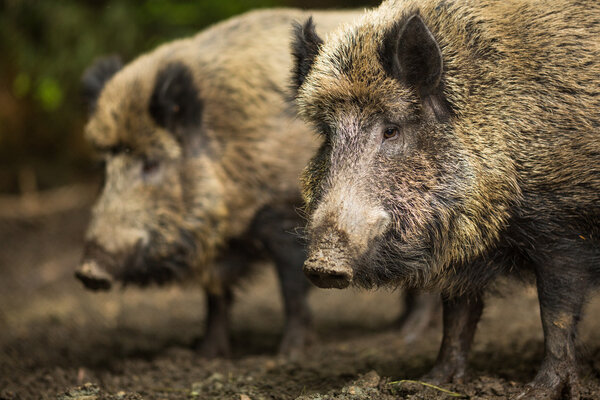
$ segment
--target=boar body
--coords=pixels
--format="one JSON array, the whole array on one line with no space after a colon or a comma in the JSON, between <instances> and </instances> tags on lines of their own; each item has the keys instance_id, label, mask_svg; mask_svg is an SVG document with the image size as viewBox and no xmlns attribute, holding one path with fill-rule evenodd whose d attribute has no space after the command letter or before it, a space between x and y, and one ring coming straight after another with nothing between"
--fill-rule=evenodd
<instances>
[{"instance_id":1,"label":"boar body","mask_svg":"<svg viewBox=\"0 0 600 400\"><path fill-rule=\"evenodd\" d=\"M310 318L305 298L306 283L301 271L305 255L303 244L293 231L303 223L295 208L301 204L298 176L318 144L308 127L295 117L288 84L292 58L289 52L292 22L307 17L306 11L281 9L249 13L218 24L190 38L167 43L124 66L114 57L100 60L83 75L84 92L91 107L91 115L85 131L86 137L106 161L106 182L92 212L82 264L76 274L89 288L106 289L115 281L138 284L159 283L193 276L206 288L208 309L206 334L201 349L206 356L227 355L230 351L228 341L228 315L232 287L251 270L251 264L263 260L274 260L281 285L287 320L280 351L287 353L299 350L306 341ZM356 16L353 12L315 12L315 16L327 30Z\"/></svg>"},{"instance_id":2,"label":"boar body","mask_svg":"<svg viewBox=\"0 0 600 400\"><path fill-rule=\"evenodd\" d=\"M318 286L343 288L351 284L367 287L387 285L441 290L444 301L444 336L437 362L427 378L436 383L464 380L468 351L483 307L482 292L500 274L533 274L536 278L545 338L545 357L539 372L521 396L525 398L558 398L565 389L575 398L578 390L574 343L575 334L582 307L592 287L600 281L600 4L595 1L480 1L397 0L385 2L351 26L339 30L323 43L310 20L296 29L294 81L300 114L322 132L325 140L303 174L303 191L309 215L307 231L309 242L305 273Z\"/></svg>"}]
</instances>

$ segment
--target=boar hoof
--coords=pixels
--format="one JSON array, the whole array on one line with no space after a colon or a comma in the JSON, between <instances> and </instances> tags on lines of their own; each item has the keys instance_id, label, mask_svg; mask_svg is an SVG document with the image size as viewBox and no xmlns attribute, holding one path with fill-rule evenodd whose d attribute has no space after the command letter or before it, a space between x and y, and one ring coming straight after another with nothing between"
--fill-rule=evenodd
<instances>
[{"instance_id":1,"label":"boar hoof","mask_svg":"<svg viewBox=\"0 0 600 400\"><path fill-rule=\"evenodd\" d=\"M278 354L291 360L298 360L303 354L307 346L314 342L315 338L312 330L305 328L297 328L294 330L287 330L284 335L280 344Z\"/></svg>"},{"instance_id":2,"label":"boar hoof","mask_svg":"<svg viewBox=\"0 0 600 400\"><path fill-rule=\"evenodd\" d=\"M514 400L557 400L562 398L563 391L559 388L548 388L532 386L528 386L525 390L515 397L511 398ZM566 398L574 400L580 398L578 393L571 393Z\"/></svg>"},{"instance_id":3,"label":"boar hoof","mask_svg":"<svg viewBox=\"0 0 600 400\"><path fill-rule=\"evenodd\" d=\"M432 370L421 378L422 381L430 383L434 385L439 385L449 383L464 383L466 374L466 370L465 368L447 365L436 365Z\"/></svg>"},{"instance_id":4,"label":"boar hoof","mask_svg":"<svg viewBox=\"0 0 600 400\"><path fill-rule=\"evenodd\" d=\"M545 379L540 379L536 378L533 382L529 383L523 392L512 398L512 400L557 400L563 398L573 400L580 399L579 386L576 378L572 378L576 375L571 375L561 379L557 378L550 381Z\"/></svg>"},{"instance_id":5,"label":"boar hoof","mask_svg":"<svg viewBox=\"0 0 600 400\"><path fill-rule=\"evenodd\" d=\"M212 340L207 338L202 340L197 347L197 353L203 358L209 359L220 358L231 358L231 350L230 345L227 339Z\"/></svg>"}]
</instances>

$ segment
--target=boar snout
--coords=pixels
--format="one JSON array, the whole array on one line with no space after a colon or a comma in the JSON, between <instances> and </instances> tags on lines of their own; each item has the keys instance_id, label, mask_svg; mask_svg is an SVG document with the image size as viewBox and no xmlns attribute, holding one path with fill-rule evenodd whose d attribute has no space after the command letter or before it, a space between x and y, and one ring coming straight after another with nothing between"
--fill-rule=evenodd
<instances>
[{"instance_id":1,"label":"boar snout","mask_svg":"<svg viewBox=\"0 0 600 400\"><path fill-rule=\"evenodd\" d=\"M114 276L118 262L115 255L108 252L105 248L94 241L88 241L85 245L83 258L81 263L75 272L75 277L81 281L87 289L96 290L110 290L115 277Z\"/></svg>"},{"instance_id":2,"label":"boar snout","mask_svg":"<svg viewBox=\"0 0 600 400\"><path fill-rule=\"evenodd\" d=\"M323 288L335 288L342 289L349 286L353 277L353 271L349 266L339 260L339 256L334 258L323 254L319 252L320 254L310 257L305 261L303 269L305 274L310 281L317 286Z\"/></svg>"},{"instance_id":3,"label":"boar snout","mask_svg":"<svg viewBox=\"0 0 600 400\"><path fill-rule=\"evenodd\" d=\"M75 274L76 278L80 280L84 284L86 288L93 290L108 290L111 288L113 279L111 275L94 260L86 260L76 269Z\"/></svg>"},{"instance_id":4,"label":"boar snout","mask_svg":"<svg viewBox=\"0 0 600 400\"><path fill-rule=\"evenodd\" d=\"M335 288L342 289L347 287L351 284L354 277L353 267L358 259L369 250L371 243L384 235L391 225L391 217L385 210L370 205L368 201L362 201L360 196L340 195L343 191L332 191L328 201L314 212L312 223L307 228L311 243L309 251L309 256L304 265L304 272L311 282L322 288ZM334 201L342 197L344 201Z\"/></svg>"}]
</instances>

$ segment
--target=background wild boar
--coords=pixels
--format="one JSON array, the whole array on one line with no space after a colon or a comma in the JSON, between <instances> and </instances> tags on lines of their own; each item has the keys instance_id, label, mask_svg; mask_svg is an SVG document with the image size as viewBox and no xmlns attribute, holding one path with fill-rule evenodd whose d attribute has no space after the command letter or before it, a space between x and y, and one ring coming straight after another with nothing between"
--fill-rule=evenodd
<instances>
[{"instance_id":1,"label":"background wild boar","mask_svg":"<svg viewBox=\"0 0 600 400\"><path fill-rule=\"evenodd\" d=\"M444 299L444 336L437 362L427 378L436 383L463 380L468 352L483 307L482 294L489 282L500 273L532 271L536 278L545 338L545 355L539 372L520 397L543 399L559 397L564 388L575 398L578 390L574 343L577 322L591 287L600 279L600 4L595 1L491 1L471 2L428 0L387 1L352 26L343 28L324 43L315 32L312 20L296 28L294 81L301 115L323 133L325 141L304 173L303 182L310 218L308 226L309 245L305 271L315 285L342 288L352 283L366 287L383 285L440 289Z\"/></svg>"},{"instance_id":2,"label":"background wild boar","mask_svg":"<svg viewBox=\"0 0 600 400\"><path fill-rule=\"evenodd\" d=\"M87 234L83 262L75 274L88 288L109 288L114 280L138 284L159 283L191 273L198 276L207 293L208 314L206 332L201 350L206 356L229 355L228 318L232 286L249 271L251 262L270 258L276 265L285 305L286 325L280 349L284 354L299 349L306 341L310 318L305 299L306 283L302 271L305 252L293 229L303 224L295 208L301 202L297 181L301 171L318 144L306 125L296 118L287 88L292 57L289 53L292 21L304 18L309 14L296 9L252 12L216 25L191 38L171 42L141 56L123 68L116 57L101 59L86 71L83 79L84 91L91 108L91 116L85 130L86 137L106 160L106 182L94 208ZM316 19L327 29L356 16L351 12L315 12Z\"/></svg>"}]
</instances>

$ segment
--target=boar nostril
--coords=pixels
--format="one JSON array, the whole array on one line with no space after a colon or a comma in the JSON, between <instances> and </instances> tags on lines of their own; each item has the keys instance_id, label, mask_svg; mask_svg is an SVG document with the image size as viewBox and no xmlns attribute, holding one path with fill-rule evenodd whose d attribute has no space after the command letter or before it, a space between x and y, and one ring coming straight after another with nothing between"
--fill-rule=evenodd
<instances>
[{"instance_id":1,"label":"boar nostril","mask_svg":"<svg viewBox=\"0 0 600 400\"><path fill-rule=\"evenodd\" d=\"M84 284L86 288L93 290L110 290L112 283L112 276L94 261L86 261L80 265L75 272L75 276Z\"/></svg>"},{"instance_id":2,"label":"boar nostril","mask_svg":"<svg viewBox=\"0 0 600 400\"><path fill-rule=\"evenodd\" d=\"M304 270L305 274L310 281L317 286L323 288L335 288L342 289L348 287L352 279L352 274L348 271L344 269L327 268L319 267L313 267L309 265L305 265Z\"/></svg>"}]
</instances>

